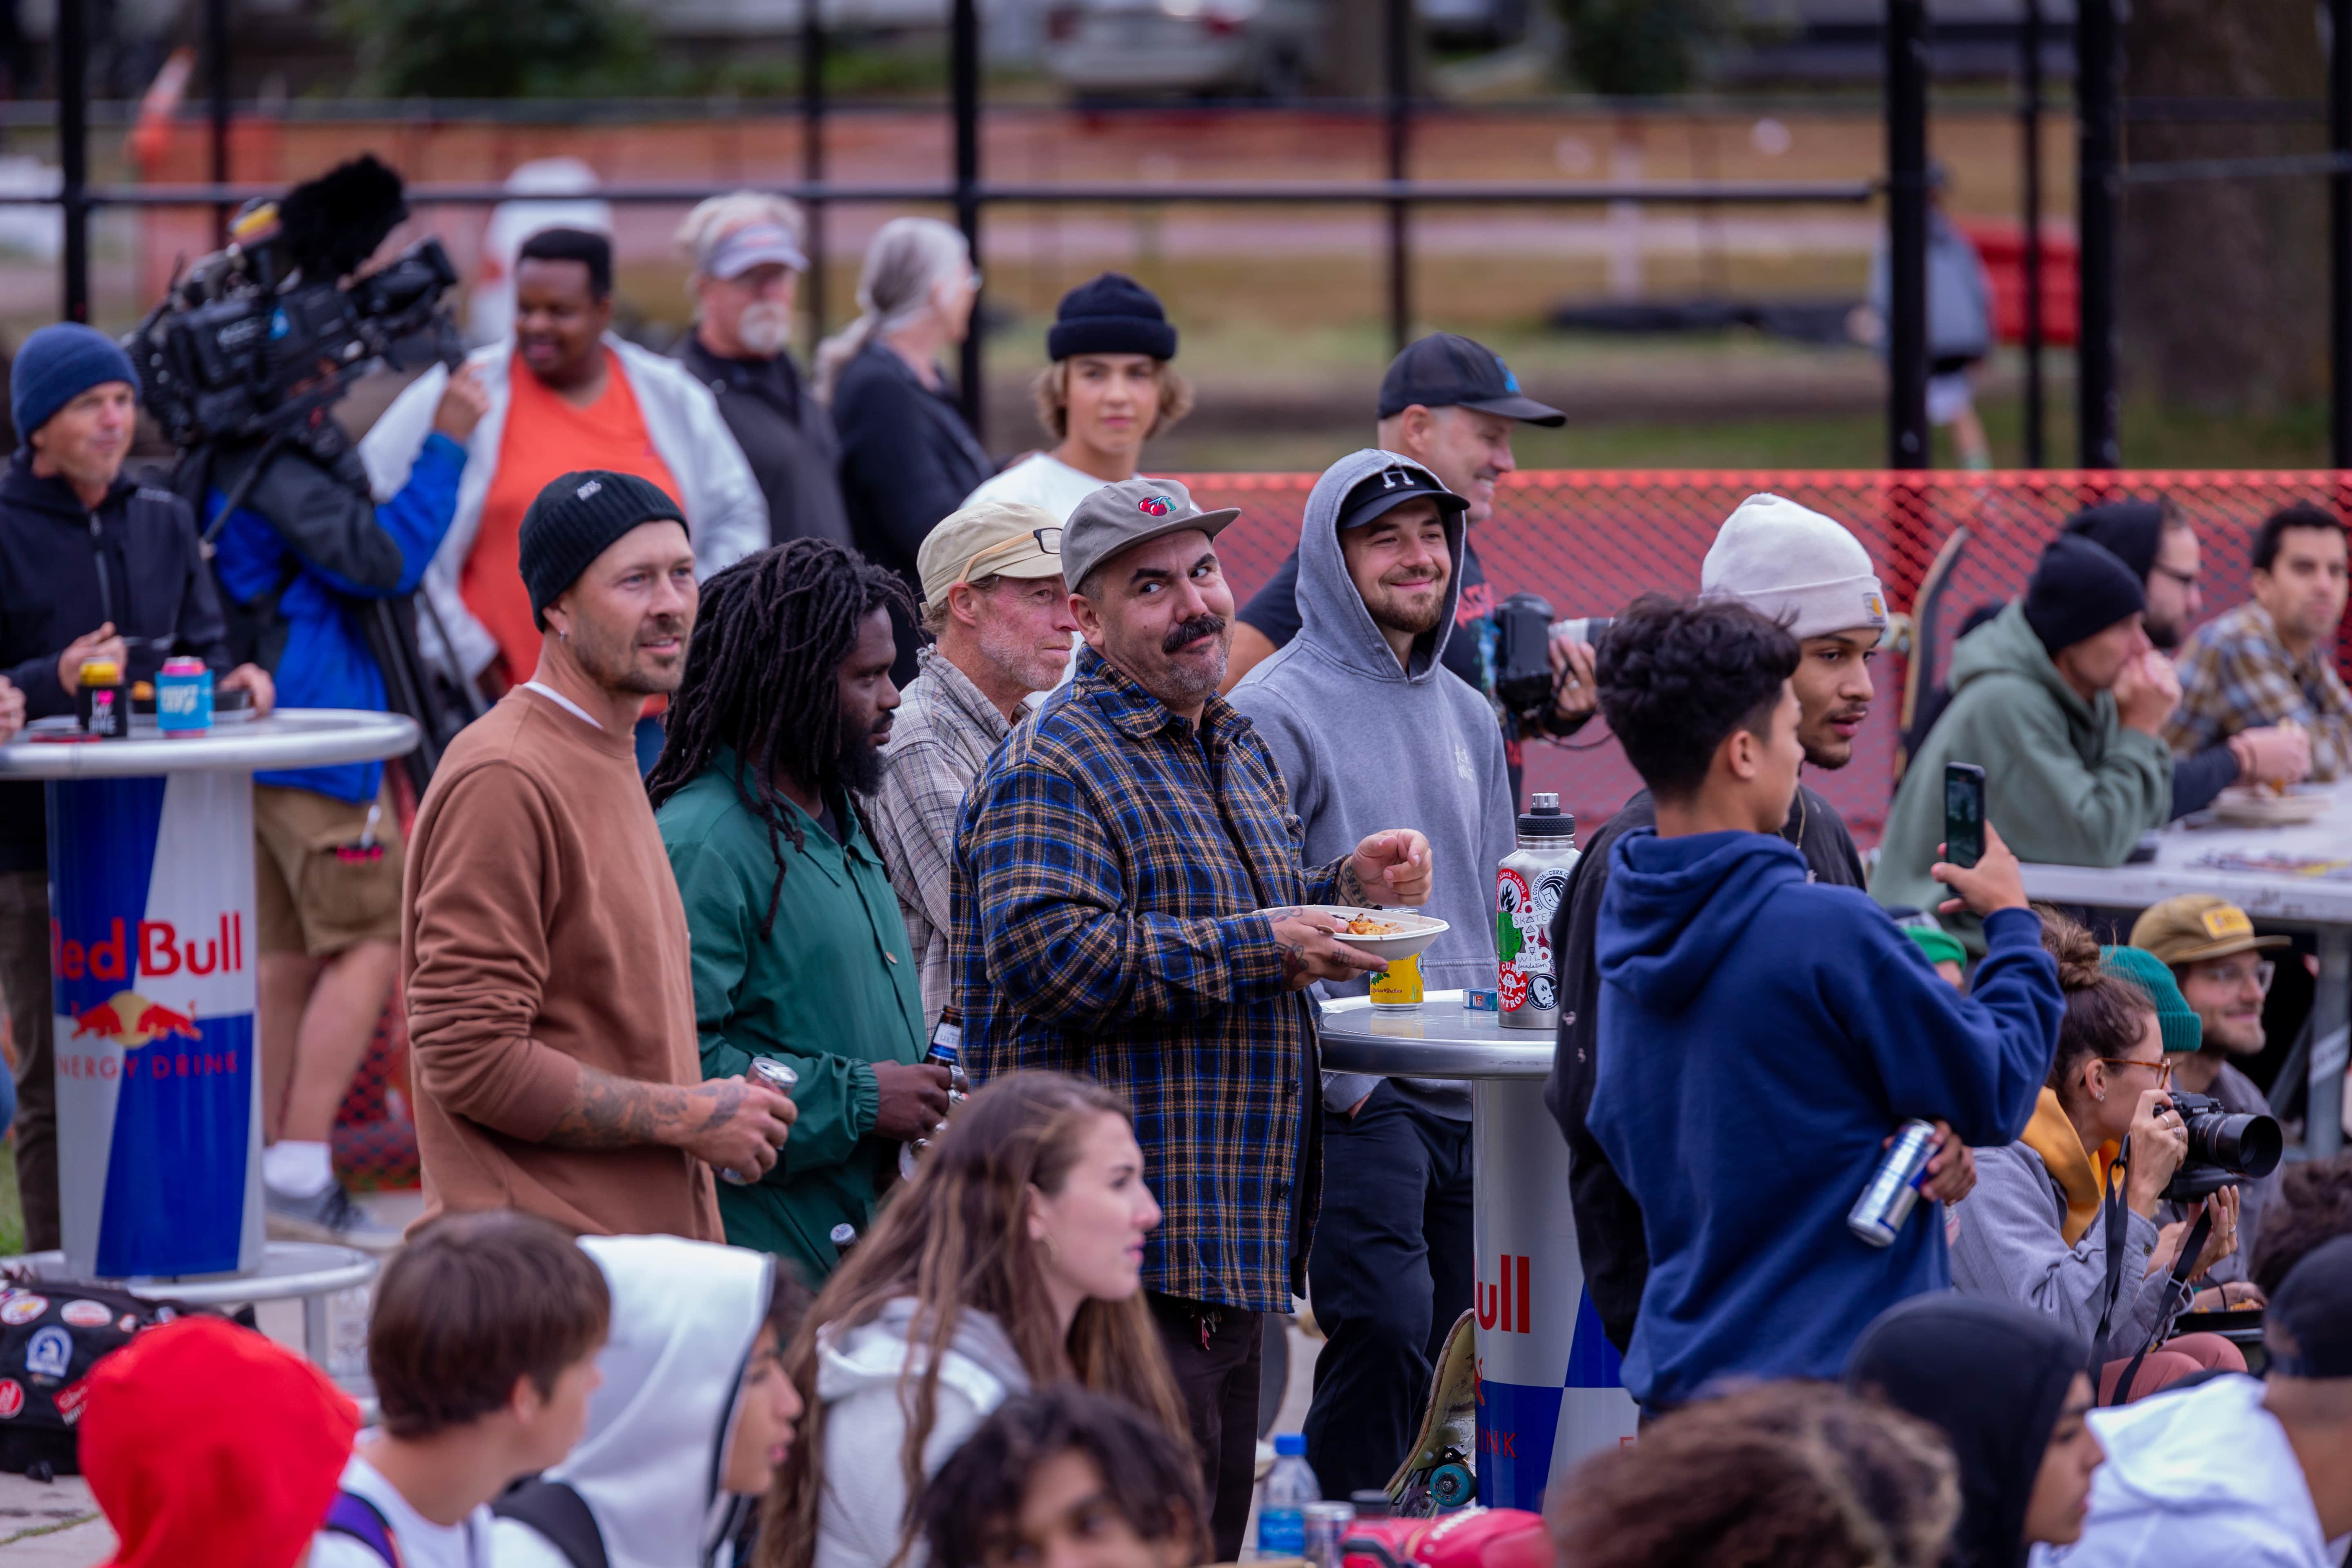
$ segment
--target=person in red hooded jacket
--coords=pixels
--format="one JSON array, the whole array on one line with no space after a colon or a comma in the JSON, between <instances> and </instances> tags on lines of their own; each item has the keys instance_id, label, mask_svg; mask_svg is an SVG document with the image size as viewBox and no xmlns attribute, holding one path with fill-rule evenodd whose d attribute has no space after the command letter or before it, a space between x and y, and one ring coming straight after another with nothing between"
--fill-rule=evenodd
<instances>
[{"instance_id":1,"label":"person in red hooded jacket","mask_svg":"<svg viewBox=\"0 0 2352 1568\"><path fill-rule=\"evenodd\" d=\"M191 1317L143 1331L93 1369L79 1440L82 1472L120 1542L108 1568L294 1568L304 1560L336 1491L360 1422L354 1405L316 1366L263 1336L223 1319Z\"/></svg>"}]
</instances>

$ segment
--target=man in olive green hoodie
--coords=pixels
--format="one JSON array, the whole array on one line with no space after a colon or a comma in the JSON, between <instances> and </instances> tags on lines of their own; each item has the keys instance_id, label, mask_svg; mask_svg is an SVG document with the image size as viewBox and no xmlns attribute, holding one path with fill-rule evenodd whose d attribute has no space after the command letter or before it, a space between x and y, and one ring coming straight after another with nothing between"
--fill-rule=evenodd
<instances>
[{"instance_id":1,"label":"man in olive green hoodie","mask_svg":"<svg viewBox=\"0 0 2352 1568\"><path fill-rule=\"evenodd\" d=\"M896 577L831 542L804 539L753 554L709 579L659 761L646 782L687 917L702 1071L713 1079L743 1073L754 1056L782 1059L796 1071L798 1118L774 1167L753 1184L718 1186L727 1241L778 1254L815 1286L838 1261L830 1232L845 1223L863 1232L904 1141L928 1134L947 1111L947 1069L923 1064L922 1013L914 952L857 794L873 790L898 694L888 676L896 650L888 610L905 599Z\"/></svg>"},{"instance_id":2,"label":"man in olive green hoodie","mask_svg":"<svg viewBox=\"0 0 2352 1568\"><path fill-rule=\"evenodd\" d=\"M2173 763L2160 733L2180 694L2171 666L2153 650L2142 624L2146 605L2141 582L2122 561L2086 538L2063 534L2046 548L2024 595L1957 644L1950 666L1951 701L1907 767L1892 805L1870 891L1885 906L1934 909L1948 895L1927 875L1944 837L1943 774L1947 763L1976 763L1986 772L1986 816L2021 860L2102 867L2121 865L2141 834L2168 820ZM1979 922L1964 913L1945 922L1974 954L1985 951Z\"/></svg>"}]
</instances>

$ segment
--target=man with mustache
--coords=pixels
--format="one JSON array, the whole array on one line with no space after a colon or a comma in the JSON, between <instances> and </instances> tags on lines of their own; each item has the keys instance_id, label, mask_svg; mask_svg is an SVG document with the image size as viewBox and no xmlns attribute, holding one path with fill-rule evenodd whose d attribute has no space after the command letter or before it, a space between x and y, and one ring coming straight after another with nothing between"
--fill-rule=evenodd
<instances>
[{"instance_id":1,"label":"man with mustache","mask_svg":"<svg viewBox=\"0 0 2352 1568\"><path fill-rule=\"evenodd\" d=\"M1869 714L1874 693L1869 668L1887 623L1881 585L1864 547L1838 521L1776 495L1748 497L1727 519L1702 564L1701 594L1738 599L1782 624L1799 640L1800 664L1790 681L1799 704L1798 739L1807 764L1832 772L1852 761L1855 735ZM1639 1207L1585 1123L1593 1094L1601 991L1595 941L1612 847L1626 833L1656 826L1655 805L1646 789L1634 795L1590 842L1556 918L1553 946L1561 987L1555 1064L1544 1093L1570 1144L1571 1200L1587 1286L1608 1338L1622 1352L1630 1340L1650 1265ZM1827 799L1801 783L1781 836L1804 854L1811 881L1860 889L1867 883L1863 861L1843 822ZM1948 1138L1930 1163L1929 1197L1957 1200L1974 1184L1974 1163L1964 1148Z\"/></svg>"},{"instance_id":2,"label":"man with mustache","mask_svg":"<svg viewBox=\"0 0 2352 1568\"><path fill-rule=\"evenodd\" d=\"M783 1061L798 1075L793 1137L764 1178L718 1189L727 1241L785 1258L812 1286L822 1282L840 1258L830 1233L845 1222L863 1233L904 1142L929 1134L947 1111L948 1069L920 1063L925 1042L916 959L865 803L883 779L882 750L901 700L889 674L897 652L890 611L911 611L898 575L829 541L802 540L760 552L709 579L660 759L646 783L691 931L693 1003L704 1074L731 1079L761 1057Z\"/></svg>"},{"instance_id":3,"label":"man with mustache","mask_svg":"<svg viewBox=\"0 0 2352 1568\"><path fill-rule=\"evenodd\" d=\"M1484 700L1443 662L1455 626L1468 505L1426 468L1394 453L1368 448L1344 458L1322 475L1307 502L1298 553L1299 634L1236 686L1231 699L1271 745L1304 829L1307 860L1340 853L1400 808L1428 826L1440 878L1425 910L1450 926L1418 959L1428 989L1495 985L1494 866L1514 847L1515 826L1503 739ZM1305 1430L1312 1468L1331 1496L1385 1486L1412 1443L1434 1366L1456 1319L1472 1305L1474 1274L1469 1088L1466 1082L1324 1074L1328 1196L1309 1264L1316 1319L1326 1335ZM1345 981L1329 989L1360 994L1362 984Z\"/></svg>"},{"instance_id":4,"label":"man with mustache","mask_svg":"<svg viewBox=\"0 0 2352 1568\"><path fill-rule=\"evenodd\" d=\"M699 1061L688 921L635 763L631 730L646 700L677 689L697 609L696 559L677 505L642 476L597 469L562 475L537 498L519 530L519 566L542 642L534 672L452 742L417 812L406 868L403 946L426 1214L509 1206L539 1214L583 1234L668 1234L722 1240L711 1168L761 1175L774 1164L797 1111L789 1098L738 1077L706 1083Z\"/></svg>"},{"instance_id":5,"label":"man with mustache","mask_svg":"<svg viewBox=\"0 0 2352 1568\"><path fill-rule=\"evenodd\" d=\"M1143 1280L1192 1425L1218 1561L1237 1556L1253 1491L1262 1321L1300 1293L1321 1184L1312 982L1359 977L1381 965L1332 937L1338 922L1297 908L1308 903L1418 905L1429 898L1433 855L1419 831L1376 830L1318 864L1302 864L1302 836L1271 749L1218 689L1226 669L1234 603L1213 541L1239 513L1199 510L1181 484L1142 478L1101 488L1073 511L1060 550L1083 642L1074 679L1002 745L969 796L957 847L952 959L966 1059L977 1079L1030 1067L1087 1074L1127 1095L1165 1221L1148 1240Z\"/></svg>"},{"instance_id":6,"label":"man with mustache","mask_svg":"<svg viewBox=\"0 0 2352 1568\"><path fill-rule=\"evenodd\" d=\"M771 541L780 543L803 537L853 542L836 474L841 454L830 414L808 388L789 351L798 279L807 269L801 208L790 199L751 190L706 199L682 223L677 241L693 266L688 287L697 305L694 329L677 353L681 363L711 391L766 500Z\"/></svg>"},{"instance_id":7,"label":"man with mustache","mask_svg":"<svg viewBox=\"0 0 2352 1568\"><path fill-rule=\"evenodd\" d=\"M614 311L611 241L584 230L551 228L529 237L517 254L515 336L470 355L488 402L467 440L454 517L424 582L447 648L429 616L419 629L428 656L443 657L492 695L529 678L540 657L541 633L518 576L519 531L526 511L547 485L568 470L593 468L634 473L669 495L687 524L698 574L706 576L770 542L765 502L707 386L677 362L636 347L609 331ZM360 445L378 499L398 492L424 447L449 373L435 365L402 392ZM638 737L647 764L659 741L658 726L649 719Z\"/></svg>"}]
</instances>

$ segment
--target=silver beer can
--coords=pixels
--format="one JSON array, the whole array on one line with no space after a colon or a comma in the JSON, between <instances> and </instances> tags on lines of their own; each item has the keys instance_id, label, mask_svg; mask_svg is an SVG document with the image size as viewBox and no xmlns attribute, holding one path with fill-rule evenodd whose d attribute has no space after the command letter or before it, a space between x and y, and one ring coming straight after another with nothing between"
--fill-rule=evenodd
<instances>
[{"instance_id":1,"label":"silver beer can","mask_svg":"<svg viewBox=\"0 0 2352 1568\"><path fill-rule=\"evenodd\" d=\"M1342 1568L1345 1542L1357 1515L1353 1504L1342 1501L1320 1501L1308 1503L1304 1510L1304 1559L1314 1568Z\"/></svg>"},{"instance_id":2,"label":"silver beer can","mask_svg":"<svg viewBox=\"0 0 2352 1568\"><path fill-rule=\"evenodd\" d=\"M1876 1248L1891 1245L1917 1201L1937 1131L1929 1121L1915 1119L1904 1122L1847 1217L1848 1227L1860 1239Z\"/></svg>"}]
</instances>

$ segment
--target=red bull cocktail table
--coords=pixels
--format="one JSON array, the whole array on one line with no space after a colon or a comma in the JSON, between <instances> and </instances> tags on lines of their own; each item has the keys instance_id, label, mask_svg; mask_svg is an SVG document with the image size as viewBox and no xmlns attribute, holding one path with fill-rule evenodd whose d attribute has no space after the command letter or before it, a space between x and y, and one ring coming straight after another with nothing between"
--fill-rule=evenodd
<instances>
[{"instance_id":1,"label":"red bull cocktail table","mask_svg":"<svg viewBox=\"0 0 2352 1568\"><path fill-rule=\"evenodd\" d=\"M259 1173L261 1071L257 1058L253 773L383 759L413 750L419 730L408 718L360 711L296 710L255 721L220 723L205 735L168 739L150 729L116 741L48 739L37 725L0 750L0 778L47 780L58 1135L64 1268L76 1277L138 1280L256 1274L265 1266Z\"/></svg>"},{"instance_id":2,"label":"red bull cocktail table","mask_svg":"<svg viewBox=\"0 0 2352 1568\"><path fill-rule=\"evenodd\" d=\"M1418 1012L1376 1012L1363 997L1324 1003L1319 1035L1323 1068L1355 1073L1469 1080L1472 1085L1476 1331L1478 1375L1476 1479L1481 1504L1539 1510L1550 1478L1577 1458L1634 1436L1639 1408L1622 1386L1620 1358L1606 1338L1585 1286L1570 1202L1566 1142L1541 1099L1555 1051L1552 1034L1502 1029L1496 1013L1464 1010L1462 991L1431 991Z\"/></svg>"}]
</instances>

